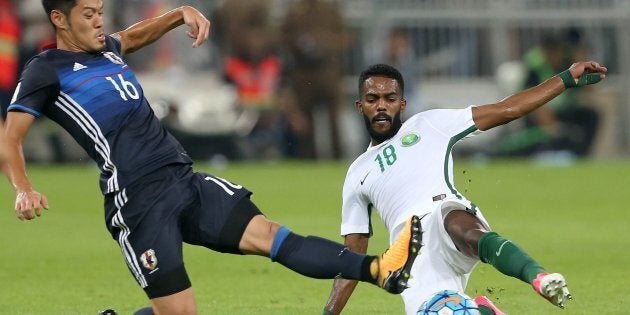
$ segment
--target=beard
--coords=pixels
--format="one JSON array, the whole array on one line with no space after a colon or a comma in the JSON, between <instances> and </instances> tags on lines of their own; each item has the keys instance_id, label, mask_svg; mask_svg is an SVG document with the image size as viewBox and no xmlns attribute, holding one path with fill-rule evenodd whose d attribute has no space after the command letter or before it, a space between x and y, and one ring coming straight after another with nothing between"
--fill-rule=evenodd
<instances>
[{"instance_id":1,"label":"beard","mask_svg":"<svg viewBox=\"0 0 630 315\"><path fill-rule=\"evenodd\" d=\"M366 128L372 140L377 141L375 142L381 143L391 138L398 132L402 125L401 113L400 111L394 115L393 119L385 114L377 114L374 118L385 116L391 119L391 128L384 133L379 133L375 131L372 127L372 122L364 113L363 117Z\"/></svg>"}]
</instances>

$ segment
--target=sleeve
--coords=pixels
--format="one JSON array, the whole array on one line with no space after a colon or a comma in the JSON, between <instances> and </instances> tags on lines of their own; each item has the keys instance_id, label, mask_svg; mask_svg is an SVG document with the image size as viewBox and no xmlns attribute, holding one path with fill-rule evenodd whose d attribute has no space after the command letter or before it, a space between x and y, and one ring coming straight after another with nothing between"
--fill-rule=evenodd
<instances>
[{"instance_id":1,"label":"sleeve","mask_svg":"<svg viewBox=\"0 0 630 315\"><path fill-rule=\"evenodd\" d=\"M357 183L351 179L348 173L343 189L343 199L342 212L341 233L342 236L358 233L371 235L370 207L370 203L361 196L356 190Z\"/></svg>"},{"instance_id":2,"label":"sleeve","mask_svg":"<svg viewBox=\"0 0 630 315\"><path fill-rule=\"evenodd\" d=\"M60 89L60 85L55 70L38 56L30 60L25 67L18 82L14 95L7 110L10 111L19 111L28 113L38 117L42 114L46 106L53 104L59 93Z\"/></svg>"},{"instance_id":3,"label":"sleeve","mask_svg":"<svg viewBox=\"0 0 630 315\"><path fill-rule=\"evenodd\" d=\"M472 110L473 106L469 106L462 109L437 109L424 112L427 114L420 117L425 119L432 127L447 138L455 138L461 139L482 133L475 125L472 115ZM424 121L417 123L426 123ZM422 119L418 119L420 122Z\"/></svg>"}]
</instances>

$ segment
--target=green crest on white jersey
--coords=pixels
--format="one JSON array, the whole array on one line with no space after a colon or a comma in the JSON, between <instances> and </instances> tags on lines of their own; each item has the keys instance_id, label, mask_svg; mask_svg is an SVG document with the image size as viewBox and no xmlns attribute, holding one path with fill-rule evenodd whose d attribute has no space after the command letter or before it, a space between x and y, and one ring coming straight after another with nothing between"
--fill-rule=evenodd
<instances>
[{"instance_id":1,"label":"green crest on white jersey","mask_svg":"<svg viewBox=\"0 0 630 315\"><path fill-rule=\"evenodd\" d=\"M403 146L410 146L416 144L420 139L421 138L417 135L412 133L406 135L401 138L401 142Z\"/></svg>"}]
</instances>

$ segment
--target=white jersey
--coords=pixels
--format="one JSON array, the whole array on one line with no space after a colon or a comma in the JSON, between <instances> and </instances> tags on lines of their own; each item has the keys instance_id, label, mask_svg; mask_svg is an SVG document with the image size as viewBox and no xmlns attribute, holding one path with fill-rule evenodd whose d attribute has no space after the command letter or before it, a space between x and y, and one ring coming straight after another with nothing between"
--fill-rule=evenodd
<instances>
[{"instance_id":1,"label":"white jersey","mask_svg":"<svg viewBox=\"0 0 630 315\"><path fill-rule=\"evenodd\" d=\"M390 234L390 243L395 240L404 223L412 214L421 215L433 211L437 202L446 199L455 199L470 209L475 210L475 206L456 190L453 183L452 148L456 142L466 137L480 132L476 127L472 118L472 106L464 109L437 109L418 113L407 120L394 137L378 145L370 147L352 163L347 173L343 189L341 236L356 233L370 233L370 209L376 209Z\"/></svg>"}]
</instances>

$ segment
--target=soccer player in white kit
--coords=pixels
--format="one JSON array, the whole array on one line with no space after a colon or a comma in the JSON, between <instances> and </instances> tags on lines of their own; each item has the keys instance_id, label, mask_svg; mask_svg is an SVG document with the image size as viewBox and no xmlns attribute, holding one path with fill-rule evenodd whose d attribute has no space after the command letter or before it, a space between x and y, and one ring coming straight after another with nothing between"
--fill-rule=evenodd
<instances>
[{"instance_id":1,"label":"soccer player in white kit","mask_svg":"<svg viewBox=\"0 0 630 315\"><path fill-rule=\"evenodd\" d=\"M537 86L510 96L497 103L458 109L436 109L419 113L402 122L402 115L407 104L404 96L404 81L399 71L388 65L374 65L364 70L359 79L360 98L355 104L357 110L362 114L371 139L370 147L349 166L343 189L341 233L350 249L359 252L366 252L371 231L370 215L372 210L376 210L390 234L390 242L394 241L410 215L421 216L423 247L412 268L409 288L402 293L407 314L416 314L421 304L439 290L449 289L464 292L471 272L479 261L491 264L500 272L531 284L537 293L562 309L566 300L571 298L564 277L557 273L549 273L513 242L490 230L490 226L477 206L466 198L454 187L452 149L459 140L503 124L523 116L541 106L570 87L596 83L605 77L606 68L590 61L574 63L569 69ZM324 314L339 314L356 286L356 281L336 279ZM477 300L489 313L502 314L486 297Z\"/></svg>"}]
</instances>

